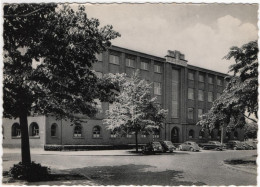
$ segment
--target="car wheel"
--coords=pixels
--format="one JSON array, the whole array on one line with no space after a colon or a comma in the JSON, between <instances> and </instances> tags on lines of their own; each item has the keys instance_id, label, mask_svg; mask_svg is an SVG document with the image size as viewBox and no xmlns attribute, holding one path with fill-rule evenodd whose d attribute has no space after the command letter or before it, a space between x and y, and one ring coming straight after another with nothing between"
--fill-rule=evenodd
<instances>
[{"instance_id":1,"label":"car wheel","mask_svg":"<svg viewBox=\"0 0 260 187\"><path fill-rule=\"evenodd\" d=\"M191 147L190 150L192 152L196 151L194 149L194 148Z\"/></svg>"},{"instance_id":2,"label":"car wheel","mask_svg":"<svg viewBox=\"0 0 260 187\"><path fill-rule=\"evenodd\" d=\"M179 146L179 150L182 151L183 151L182 146Z\"/></svg>"}]
</instances>

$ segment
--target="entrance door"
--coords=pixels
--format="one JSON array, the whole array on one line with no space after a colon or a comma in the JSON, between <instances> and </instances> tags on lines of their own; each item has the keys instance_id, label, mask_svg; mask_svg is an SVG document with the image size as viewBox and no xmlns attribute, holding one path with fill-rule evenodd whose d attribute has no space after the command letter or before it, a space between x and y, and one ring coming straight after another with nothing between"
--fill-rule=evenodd
<instances>
[{"instance_id":1,"label":"entrance door","mask_svg":"<svg viewBox=\"0 0 260 187\"><path fill-rule=\"evenodd\" d=\"M179 129L176 127L174 127L171 132L171 141L174 143L179 143Z\"/></svg>"}]
</instances>

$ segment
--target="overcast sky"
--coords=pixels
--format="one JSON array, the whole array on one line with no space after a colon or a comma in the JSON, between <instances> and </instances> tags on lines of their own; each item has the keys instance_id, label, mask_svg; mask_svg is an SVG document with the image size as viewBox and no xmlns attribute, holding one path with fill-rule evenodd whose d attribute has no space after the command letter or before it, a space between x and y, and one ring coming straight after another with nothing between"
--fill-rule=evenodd
<instances>
[{"instance_id":1,"label":"overcast sky","mask_svg":"<svg viewBox=\"0 0 260 187\"><path fill-rule=\"evenodd\" d=\"M228 52L230 47L235 45L239 46L250 41L258 39L257 16L258 5L230 4L139 4L129 4L99 5L86 5L86 11L89 17L94 17L100 19L101 25L112 24L114 29L120 33L121 37L112 41L113 45L127 48L162 57L166 56L167 50L178 50L185 54L189 64L226 73L231 62L222 59Z\"/></svg>"}]
</instances>

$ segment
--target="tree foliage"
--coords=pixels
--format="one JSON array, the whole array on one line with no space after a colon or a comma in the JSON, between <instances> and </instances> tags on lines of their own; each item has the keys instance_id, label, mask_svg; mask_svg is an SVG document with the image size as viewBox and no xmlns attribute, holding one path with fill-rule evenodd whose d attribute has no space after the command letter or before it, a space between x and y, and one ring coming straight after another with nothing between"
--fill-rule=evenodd
<instances>
[{"instance_id":1,"label":"tree foliage","mask_svg":"<svg viewBox=\"0 0 260 187\"><path fill-rule=\"evenodd\" d=\"M107 126L109 130L119 133L123 135L132 133L137 136L139 132L144 132L148 134L152 133L155 129L159 129L163 124L166 118L167 110L161 109L160 104L156 101L156 97L151 97L151 84L149 84L144 80L140 80L138 71L132 75L132 77L128 80L125 74L119 74L115 75L111 74L108 75L107 79L118 84L120 92L107 112L107 116L104 122Z\"/></svg>"},{"instance_id":2,"label":"tree foliage","mask_svg":"<svg viewBox=\"0 0 260 187\"><path fill-rule=\"evenodd\" d=\"M258 124L253 122L251 123L246 123L248 124L244 127L245 133L245 138L248 139L256 139L257 137L258 128Z\"/></svg>"},{"instance_id":3,"label":"tree foliage","mask_svg":"<svg viewBox=\"0 0 260 187\"><path fill-rule=\"evenodd\" d=\"M120 36L109 25L99 29L99 20L87 17L84 6L79 6L76 12L67 5L56 6L52 4L16 4L16 5L4 5L4 110L4 117L18 117L21 110L38 114L52 114L61 118L73 118L73 113L81 113L91 117L96 113L96 109L93 105L93 99L101 96L99 90L103 90L102 94L108 93L109 88L103 88L104 84L98 85L99 81L91 69L92 65L96 60L95 54L100 53L108 48L111 44L110 40ZM33 67L33 63L37 63L37 67Z\"/></svg>"},{"instance_id":4,"label":"tree foliage","mask_svg":"<svg viewBox=\"0 0 260 187\"><path fill-rule=\"evenodd\" d=\"M236 47L232 47L229 52L224 58L228 59L235 58L235 64L231 65L229 72L233 72L233 75L227 77L228 83L222 94L218 99L214 101L212 108L203 117L197 124L200 125L204 128L210 128L208 129L218 128L222 125L232 128L243 127L245 124L245 119L248 119L252 121L256 122L257 116L258 104L257 99L258 91L257 93L258 85L258 61L257 57L258 53L258 48L257 41L253 41L244 45L240 48Z\"/></svg>"},{"instance_id":5,"label":"tree foliage","mask_svg":"<svg viewBox=\"0 0 260 187\"><path fill-rule=\"evenodd\" d=\"M84 6L78 6L78 10L74 11L70 6L64 4L60 5L50 4L5 4L4 9L4 62L3 85L3 99L4 117L13 118L19 118L21 129L21 139L22 161L24 165L31 165L30 154L27 116L32 113L35 114L54 115L58 118L69 119L75 122L79 118L73 114L79 113L89 117L93 116L97 111L94 100L105 95L106 98L114 94L109 91L114 88L112 84L105 85L102 81L97 78L91 68L93 63L97 61L95 54L101 53L111 45L111 40L121 35L114 31L110 25L100 28L99 23L97 19L87 17Z\"/></svg>"}]
</instances>

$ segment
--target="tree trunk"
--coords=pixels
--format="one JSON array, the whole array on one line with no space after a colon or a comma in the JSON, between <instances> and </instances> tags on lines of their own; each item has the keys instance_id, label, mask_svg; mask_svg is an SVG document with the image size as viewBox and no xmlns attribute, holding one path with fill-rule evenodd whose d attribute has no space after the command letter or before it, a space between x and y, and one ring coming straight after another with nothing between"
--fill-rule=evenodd
<instances>
[{"instance_id":1,"label":"tree trunk","mask_svg":"<svg viewBox=\"0 0 260 187\"><path fill-rule=\"evenodd\" d=\"M135 134L136 148L136 152L138 152L138 131L136 131Z\"/></svg>"},{"instance_id":2,"label":"tree trunk","mask_svg":"<svg viewBox=\"0 0 260 187\"><path fill-rule=\"evenodd\" d=\"M221 131L221 144L225 143L224 142L224 126L222 124Z\"/></svg>"},{"instance_id":3,"label":"tree trunk","mask_svg":"<svg viewBox=\"0 0 260 187\"><path fill-rule=\"evenodd\" d=\"M29 142L28 125L26 109L24 112L22 111L19 118L20 122L21 134L21 147L22 163L24 165L29 165L31 163L30 148Z\"/></svg>"}]
</instances>

